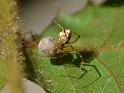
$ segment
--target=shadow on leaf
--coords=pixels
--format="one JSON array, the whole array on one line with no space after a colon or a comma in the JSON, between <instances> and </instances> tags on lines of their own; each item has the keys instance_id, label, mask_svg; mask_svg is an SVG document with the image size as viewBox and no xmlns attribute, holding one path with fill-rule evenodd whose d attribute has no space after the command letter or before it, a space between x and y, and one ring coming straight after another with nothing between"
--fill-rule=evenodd
<instances>
[{"instance_id":1,"label":"shadow on leaf","mask_svg":"<svg viewBox=\"0 0 124 93\"><path fill-rule=\"evenodd\" d=\"M78 51L75 53L75 57L74 54L70 53L59 53L55 56L57 57L51 57L50 60L51 64L59 66L62 65L66 65L64 64L68 65L66 64L71 64L72 67L72 65L76 67L77 67L83 71L85 72L78 77L66 76L63 77L68 77L80 79L84 77L83 76L89 71L83 67L86 66L91 67L97 72L98 76L99 77L94 80L94 81L84 87L87 87L92 84L95 83L99 78L100 80L101 74L95 65L90 65L89 63L93 60L95 59L98 54L97 52L92 49L85 49L83 50ZM60 76L62 76L61 74Z\"/></svg>"}]
</instances>

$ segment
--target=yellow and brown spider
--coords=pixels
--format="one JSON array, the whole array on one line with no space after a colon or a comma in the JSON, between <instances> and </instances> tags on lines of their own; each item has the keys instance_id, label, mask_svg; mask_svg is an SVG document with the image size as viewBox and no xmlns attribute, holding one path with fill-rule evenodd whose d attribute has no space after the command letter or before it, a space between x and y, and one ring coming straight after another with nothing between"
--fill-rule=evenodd
<instances>
[{"instance_id":1,"label":"yellow and brown spider","mask_svg":"<svg viewBox=\"0 0 124 93\"><path fill-rule=\"evenodd\" d=\"M74 49L71 44L72 43L76 41L80 38L80 34L79 36L78 34L73 32L69 29L65 29L59 24L55 21L55 22L57 25L61 30L58 34L57 38L55 40L50 36L45 37L41 39L38 45L38 48L39 54L51 57L53 57L58 56L56 55L62 53L66 52L66 49L65 48L69 47L73 50ZM73 41L70 42L70 41L72 34L73 33L77 35L77 38ZM67 51L69 51L68 49Z\"/></svg>"},{"instance_id":2,"label":"yellow and brown spider","mask_svg":"<svg viewBox=\"0 0 124 93\"><path fill-rule=\"evenodd\" d=\"M45 37L41 39L38 45L38 50L39 54L43 56L47 56L50 57L51 63L54 64L65 64L64 61L65 59L69 59L65 57L67 56L71 53L75 53L77 57L77 58L74 63L74 65L78 67L85 72L78 77L74 77L79 79L82 78L87 72L87 70L82 67L84 66L88 66L92 67L96 70L98 74L98 78L102 77L101 76L100 72L99 71L96 67L97 66L87 64L87 63L84 62L89 61L90 61L94 59L94 58L97 54L96 50L92 48L92 49L87 48L82 50L83 49L78 49L73 47L73 46L70 44L75 42L80 38L80 34L79 36L78 34L73 32L69 29L65 29L59 24L55 21L55 22L57 25L61 30L58 34L57 38L55 40L50 36ZM74 41L70 41L72 34L73 33L77 35L77 37Z\"/></svg>"}]
</instances>

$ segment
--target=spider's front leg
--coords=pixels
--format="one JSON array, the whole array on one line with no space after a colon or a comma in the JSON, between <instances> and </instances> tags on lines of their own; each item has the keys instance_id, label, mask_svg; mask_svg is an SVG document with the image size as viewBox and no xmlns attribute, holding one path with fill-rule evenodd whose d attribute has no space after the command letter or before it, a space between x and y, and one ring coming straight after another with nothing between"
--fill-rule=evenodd
<instances>
[{"instance_id":1,"label":"spider's front leg","mask_svg":"<svg viewBox=\"0 0 124 93\"><path fill-rule=\"evenodd\" d=\"M74 32L71 32L76 35L78 36L75 38L76 39L70 42L69 43L69 44L74 43L80 38L80 35Z\"/></svg>"}]
</instances>

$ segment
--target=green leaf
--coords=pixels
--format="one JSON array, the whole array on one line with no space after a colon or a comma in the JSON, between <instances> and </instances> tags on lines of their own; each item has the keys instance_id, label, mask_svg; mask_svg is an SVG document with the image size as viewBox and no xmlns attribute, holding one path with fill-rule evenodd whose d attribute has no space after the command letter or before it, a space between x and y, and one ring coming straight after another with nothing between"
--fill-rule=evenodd
<instances>
[{"instance_id":1,"label":"green leaf","mask_svg":"<svg viewBox=\"0 0 124 93\"><path fill-rule=\"evenodd\" d=\"M29 57L33 60L32 62L34 66L36 74L40 84L43 82L47 85L47 90L48 90L53 93L124 93L124 67L123 63L124 59L124 50L123 45L124 47L124 41L123 37L124 33L124 25L123 27L124 21L123 22L124 14L124 7L122 6L113 7L103 6L99 7L89 6L86 8L71 16L67 15L63 12L59 12L56 18L56 20L63 28L67 28L73 30L71 31L77 33L81 36L79 40L73 44L74 48L83 48L80 50L78 50L81 54L83 56L84 60L80 58L78 54L74 53L73 54L69 53L65 56L62 58L54 59L47 57L43 57L38 54L37 47L31 49L32 53ZM56 39L58 31L60 30L55 23L53 23L44 31L43 36L52 36ZM85 65L86 64L90 66L84 66L81 70L78 64L79 61L84 61ZM77 37L74 33L72 36L72 41ZM83 76L84 77L79 78L84 72L85 74L85 70L88 72ZM92 50L90 52L86 51L86 49ZM39 80L43 77L42 81ZM95 53L98 52L98 54ZM95 54L96 56L93 55ZM85 69L84 71L83 68ZM101 78L100 76L101 73Z\"/></svg>"}]
</instances>

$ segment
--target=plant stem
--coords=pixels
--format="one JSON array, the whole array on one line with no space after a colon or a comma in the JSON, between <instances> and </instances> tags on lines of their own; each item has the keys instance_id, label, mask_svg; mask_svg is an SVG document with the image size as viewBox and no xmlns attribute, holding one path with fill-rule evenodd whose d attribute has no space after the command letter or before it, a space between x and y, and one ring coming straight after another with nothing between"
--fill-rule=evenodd
<instances>
[{"instance_id":1,"label":"plant stem","mask_svg":"<svg viewBox=\"0 0 124 93\"><path fill-rule=\"evenodd\" d=\"M16 5L17 1L15 0L0 0L0 60L1 60L5 67L5 77L6 83L5 85L7 93L23 93L22 79L23 75L22 70L22 63L24 59L24 58L21 51L20 50L21 46L20 43L20 39L21 41L19 34L21 31L18 24L18 18L17 3Z\"/></svg>"}]
</instances>

